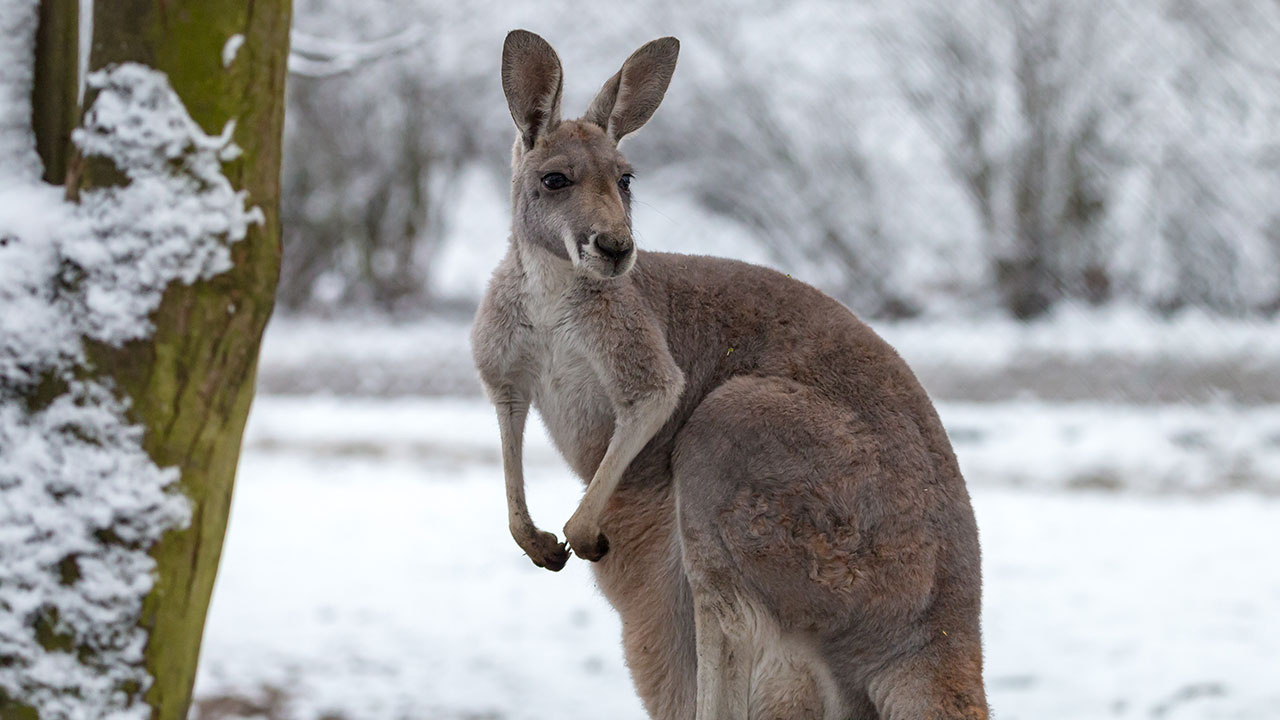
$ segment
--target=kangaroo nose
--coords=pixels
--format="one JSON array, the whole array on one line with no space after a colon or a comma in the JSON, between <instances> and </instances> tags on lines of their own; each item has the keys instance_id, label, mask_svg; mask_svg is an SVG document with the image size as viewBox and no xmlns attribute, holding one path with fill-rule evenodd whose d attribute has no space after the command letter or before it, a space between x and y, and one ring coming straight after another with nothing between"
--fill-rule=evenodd
<instances>
[{"instance_id":1,"label":"kangaroo nose","mask_svg":"<svg viewBox=\"0 0 1280 720\"><path fill-rule=\"evenodd\" d=\"M625 257L632 248L632 242L630 238L619 235L602 233L596 235L594 241L597 248L604 257L616 262Z\"/></svg>"}]
</instances>

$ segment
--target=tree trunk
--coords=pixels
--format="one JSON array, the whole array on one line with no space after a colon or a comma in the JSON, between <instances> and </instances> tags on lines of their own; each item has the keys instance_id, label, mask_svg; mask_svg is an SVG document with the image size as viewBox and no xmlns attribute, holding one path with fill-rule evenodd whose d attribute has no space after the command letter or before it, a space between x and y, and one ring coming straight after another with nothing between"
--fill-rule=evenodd
<instances>
[{"instance_id":1,"label":"tree trunk","mask_svg":"<svg viewBox=\"0 0 1280 720\"><path fill-rule=\"evenodd\" d=\"M152 339L118 348L98 346L90 352L97 369L113 376L132 402L136 421L148 428L143 445L158 465L182 468L181 488L194 504L191 527L170 534L151 552L158 564L159 581L144 604L142 621L150 634L146 665L156 681L145 698L155 709L155 720L181 720L187 716L205 618L222 547L242 435L253 392L260 339L272 309L279 270L280 240L278 213L281 139L291 0L114 0L96 3L90 67L130 61L144 63L165 73L193 119L208 133L217 134L228 120L236 121L234 140L244 153L223 167L225 176L264 212L265 222L250 229L245 239L232 246L233 269L202 283L170 286L154 319L156 328ZM238 34L244 42L227 67L223 67L225 45ZM97 181L92 172L84 174L85 186Z\"/></svg>"},{"instance_id":2,"label":"tree trunk","mask_svg":"<svg viewBox=\"0 0 1280 720\"><path fill-rule=\"evenodd\" d=\"M1014 167L1015 185L1013 247L1008 255L996 257L996 277L1007 307L1018 320L1028 320L1044 315L1055 301L1054 278L1050 271L1048 254L1052 231L1047 210L1051 179L1049 166L1051 146L1057 140L1050 135L1056 103L1055 90L1044 81L1045 63L1056 54L1056 40L1052 35L1054 22L1041 16L1039 8L1029 8L1020 0L1011 4L1015 34L1014 63L1015 86L1022 115L1027 130Z\"/></svg>"},{"instance_id":3,"label":"tree trunk","mask_svg":"<svg viewBox=\"0 0 1280 720\"><path fill-rule=\"evenodd\" d=\"M289 0L114 0L95 3L90 69L126 62L138 62L165 73L190 115L208 134L217 135L228 121L235 121L234 142L244 151L222 167L234 188L247 192L246 205L261 208L265 222L250 227L244 239L230 246L234 268L205 281L170 284L153 316L153 337L119 346L88 343L86 375L110 379L130 404L130 420L144 428L143 447L158 466L180 469L179 487L190 500L192 521L186 529L171 531L151 550L159 576L143 605L141 624L148 636L144 662L155 682L138 701L145 702L155 720L183 720L188 713L205 618L220 557L244 426L252 398L260 338L272 310L280 256L278 205L283 98L291 9ZM75 74L65 71L76 51L67 52L68 12L74 13L75 0L45 0L42 26L39 67L54 68L37 75L34 116L39 148L49 176L61 182L60 159L67 150L66 132L59 119L74 113ZM72 158L68 192L120 183L120 173L96 160L84 163ZM0 718L26 717L21 707L0 704Z\"/></svg>"},{"instance_id":4,"label":"tree trunk","mask_svg":"<svg viewBox=\"0 0 1280 720\"><path fill-rule=\"evenodd\" d=\"M66 176L68 154L71 148L70 135L78 120L79 0L42 0L40 8L40 19L36 41L36 56L33 98L33 125L37 130L37 148L45 167L44 180L55 185L63 184Z\"/></svg>"}]
</instances>

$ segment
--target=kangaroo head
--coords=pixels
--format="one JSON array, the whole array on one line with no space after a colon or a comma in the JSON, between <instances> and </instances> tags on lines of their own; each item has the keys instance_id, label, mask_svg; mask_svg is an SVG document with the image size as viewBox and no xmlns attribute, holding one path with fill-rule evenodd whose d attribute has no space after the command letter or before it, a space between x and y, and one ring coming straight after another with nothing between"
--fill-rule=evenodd
<instances>
[{"instance_id":1,"label":"kangaroo head","mask_svg":"<svg viewBox=\"0 0 1280 720\"><path fill-rule=\"evenodd\" d=\"M562 121L560 116L563 76L559 57L544 39L525 30L509 32L503 47L501 81L518 133L513 152L513 220L515 241L547 253L577 270L602 278L619 277L633 268L636 256L631 230L631 168L617 147L620 139L644 125L661 103L675 68L680 43L670 36L647 43L628 58L619 72L606 82L581 119Z\"/></svg>"}]
</instances>

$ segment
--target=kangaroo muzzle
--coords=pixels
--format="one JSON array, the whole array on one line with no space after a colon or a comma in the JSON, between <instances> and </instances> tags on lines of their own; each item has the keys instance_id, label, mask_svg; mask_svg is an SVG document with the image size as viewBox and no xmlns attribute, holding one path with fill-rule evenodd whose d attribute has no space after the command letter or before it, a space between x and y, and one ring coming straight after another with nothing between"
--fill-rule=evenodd
<instances>
[{"instance_id":1,"label":"kangaroo muzzle","mask_svg":"<svg viewBox=\"0 0 1280 720\"><path fill-rule=\"evenodd\" d=\"M623 260L633 250L633 244L629 236L622 236L615 234L596 234L592 239L595 248L602 256L616 262Z\"/></svg>"},{"instance_id":2,"label":"kangaroo muzzle","mask_svg":"<svg viewBox=\"0 0 1280 720\"><path fill-rule=\"evenodd\" d=\"M592 233L588 238L586 252L601 260L603 267L599 268L601 274L607 277L616 277L624 274L631 269L635 258L634 243L629 233L612 232Z\"/></svg>"}]
</instances>

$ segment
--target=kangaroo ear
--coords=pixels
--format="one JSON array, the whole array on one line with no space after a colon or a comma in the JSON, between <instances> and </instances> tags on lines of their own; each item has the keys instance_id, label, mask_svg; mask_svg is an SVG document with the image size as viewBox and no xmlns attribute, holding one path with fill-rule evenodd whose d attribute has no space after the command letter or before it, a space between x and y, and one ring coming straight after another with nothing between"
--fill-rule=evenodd
<instances>
[{"instance_id":1,"label":"kangaroo ear","mask_svg":"<svg viewBox=\"0 0 1280 720\"><path fill-rule=\"evenodd\" d=\"M625 62L620 71L607 81L589 107L583 119L602 127L615 143L647 122L656 110L664 96L674 72L679 51L679 41L673 37L665 37L648 43L633 53Z\"/></svg>"},{"instance_id":2,"label":"kangaroo ear","mask_svg":"<svg viewBox=\"0 0 1280 720\"><path fill-rule=\"evenodd\" d=\"M513 30L506 37L503 48L501 72L502 86L514 121L520 133L526 149L531 149L537 138L559 124L563 77L561 63L554 49L540 36L524 30Z\"/></svg>"}]
</instances>

